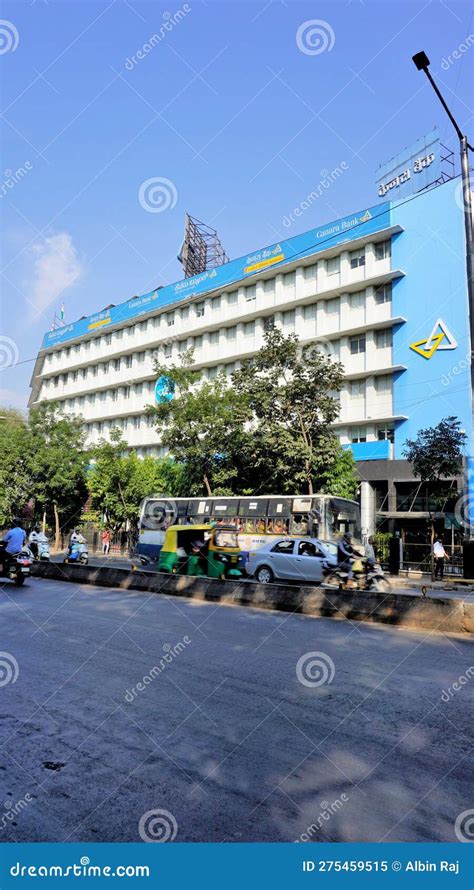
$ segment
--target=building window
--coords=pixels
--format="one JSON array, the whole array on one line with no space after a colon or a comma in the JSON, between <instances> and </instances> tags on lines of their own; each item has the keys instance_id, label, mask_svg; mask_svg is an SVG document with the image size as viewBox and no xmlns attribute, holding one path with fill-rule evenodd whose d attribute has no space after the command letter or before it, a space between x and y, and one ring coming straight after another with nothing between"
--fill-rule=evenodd
<instances>
[{"instance_id":1,"label":"building window","mask_svg":"<svg viewBox=\"0 0 474 890\"><path fill-rule=\"evenodd\" d=\"M115 358L113 364L114 370L116 371L120 370L121 364L121 359L119 358Z\"/></svg>"},{"instance_id":2,"label":"building window","mask_svg":"<svg viewBox=\"0 0 474 890\"><path fill-rule=\"evenodd\" d=\"M92 367L92 376L97 376L98 372L98 367L99 366L95 365L93 366Z\"/></svg>"},{"instance_id":3,"label":"building window","mask_svg":"<svg viewBox=\"0 0 474 890\"><path fill-rule=\"evenodd\" d=\"M195 308L196 316L199 317L203 317L205 312L205 303L206 302L202 301L200 302L195 304Z\"/></svg>"},{"instance_id":4,"label":"building window","mask_svg":"<svg viewBox=\"0 0 474 890\"><path fill-rule=\"evenodd\" d=\"M203 336L201 335L194 338L194 345L196 349L201 349L203 345Z\"/></svg>"},{"instance_id":5,"label":"building window","mask_svg":"<svg viewBox=\"0 0 474 890\"><path fill-rule=\"evenodd\" d=\"M211 308L214 310L218 310L221 306L221 296L217 296L211 299Z\"/></svg>"},{"instance_id":6,"label":"building window","mask_svg":"<svg viewBox=\"0 0 474 890\"><path fill-rule=\"evenodd\" d=\"M375 342L377 348L386 348L392 346L392 329L385 329L381 330L377 330L375 333Z\"/></svg>"},{"instance_id":7,"label":"building window","mask_svg":"<svg viewBox=\"0 0 474 890\"><path fill-rule=\"evenodd\" d=\"M163 353L165 358L170 358L172 355L172 344L168 343L164 345L164 348Z\"/></svg>"},{"instance_id":8,"label":"building window","mask_svg":"<svg viewBox=\"0 0 474 890\"><path fill-rule=\"evenodd\" d=\"M169 326L173 326L175 323L175 312L170 312L172 313L168 313L166 317L168 327Z\"/></svg>"},{"instance_id":9,"label":"building window","mask_svg":"<svg viewBox=\"0 0 474 890\"><path fill-rule=\"evenodd\" d=\"M237 331L237 326L234 326L227 328L226 333L227 340L234 340L236 339Z\"/></svg>"},{"instance_id":10,"label":"building window","mask_svg":"<svg viewBox=\"0 0 474 890\"><path fill-rule=\"evenodd\" d=\"M188 319L189 315L189 306L186 306L181 308L180 313L181 319L184 320Z\"/></svg>"},{"instance_id":11,"label":"building window","mask_svg":"<svg viewBox=\"0 0 474 890\"><path fill-rule=\"evenodd\" d=\"M142 331L146 331L148 325L148 321L142 321L139 325L139 329Z\"/></svg>"},{"instance_id":12,"label":"building window","mask_svg":"<svg viewBox=\"0 0 474 890\"><path fill-rule=\"evenodd\" d=\"M130 385L127 385L123 387L123 395L124 399L128 399L130 396L131 389Z\"/></svg>"},{"instance_id":13,"label":"building window","mask_svg":"<svg viewBox=\"0 0 474 890\"><path fill-rule=\"evenodd\" d=\"M392 298L392 283L384 284L378 286L375 291L375 301L378 305L386 303L391 302Z\"/></svg>"},{"instance_id":14,"label":"building window","mask_svg":"<svg viewBox=\"0 0 474 890\"><path fill-rule=\"evenodd\" d=\"M109 370L109 362L105 362L104 364L103 362L102 370L104 374L108 374ZM83 376L85 376L85 371L83 371Z\"/></svg>"},{"instance_id":15,"label":"building window","mask_svg":"<svg viewBox=\"0 0 474 890\"><path fill-rule=\"evenodd\" d=\"M216 378L218 373L218 369L217 366L215 366L208 369L208 379L211 380Z\"/></svg>"},{"instance_id":16,"label":"building window","mask_svg":"<svg viewBox=\"0 0 474 890\"><path fill-rule=\"evenodd\" d=\"M341 257L337 256L326 260L326 272L328 276L334 275L340 273L340 258Z\"/></svg>"},{"instance_id":17,"label":"building window","mask_svg":"<svg viewBox=\"0 0 474 890\"><path fill-rule=\"evenodd\" d=\"M393 443L394 441L394 427L391 425L385 425L377 428L377 440L382 441L387 440Z\"/></svg>"},{"instance_id":18,"label":"building window","mask_svg":"<svg viewBox=\"0 0 474 890\"><path fill-rule=\"evenodd\" d=\"M273 330L275 326L275 317L276 316L273 315L266 317L263 320L263 329L265 332Z\"/></svg>"},{"instance_id":19,"label":"building window","mask_svg":"<svg viewBox=\"0 0 474 890\"><path fill-rule=\"evenodd\" d=\"M352 427L350 435L351 437L351 442L354 443L367 442L367 435L366 428L362 426L356 426Z\"/></svg>"},{"instance_id":20,"label":"building window","mask_svg":"<svg viewBox=\"0 0 474 890\"><path fill-rule=\"evenodd\" d=\"M187 339L179 341L178 346L178 350L179 354L183 354L187 349Z\"/></svg>"},{"instance_id":21,"label":"building window","mask_svg":"<svg viewBox=\"0 0 474 890\"><path fill-rule=\"evenodd\" d=\"M340 298L333 298L333 299L325 301L326 309L326 314L329 315L339 314L340 304Z\"/></svg>"},{"instance_id":22,"label":"building window","mask_svg":"<svg viewBox=\"0 0 474 890\"><path fill-rule=\"evenodd\" d=\"M89 351L90 349L90 341L86 341L83 345L85 351Z\"/></svg>"},{"instance_id":23,"label":"building window","mask_svg":"<svg viewBox=\"0 0 474 890\"><path fill-rule=\"evenodd\" d=\"M305 321L313 320L316 318L317 308L317 304L311 304L303 307L303 317Z\"/></svg>"},{"instance_id":24,"label":"building window","mask_svg":"<svg viewBox=\"0 0 474 890\"><path fill-rule=\"evenodd\" d=\"M293 272L285 273L283 276L283 283L285 287L288 286L294 286L296 279L296 275L295 271L291 271Z\"/></svg>"},{"instance_id":25,"label":"building window","mask_svg":"<svg viewBox=\"0 0 474 890\"><path fill-rule=\"evenodd\" d=\"M366 392L366 380L354 380L350 382L350 397L356 399L361 398L365 398Z\"/></svg>"},{"instance_id":26,"label":"building window","mask_svg":"<svg viewBox=\"0 0 474 890\"><path fill-rule=\"evenodd\" d=\"M351 294L349 300L351 309L357 309L365 307L366 294L364 290Z\"/></svg>"},{"instance_id":27,"label":"building window","mask_svg":"<svg viewBox=\"0 0 474 890\"><path fill-rule=\"evenodd\" d=\"M111 345L112 341L112 336L111 334L107 334L104 339L106 345Z\"/></svg>"},{"instance_id":28,"label":"building window","mask_svg":"<svg viewBox=\"0 0 474 890\"><path fill-rule=\"evenodd\" d=\"M317 278L317 264L315 264L308 266L304 267L304 278L307 279L313 279Z\"/></svg>"},{"instance_id":29,"label":"building window","mask_svg":"<svg viewBox=\"0 0 474 890\"><path fill-rule=\"evenodd\" d=\"M361 334L350 338L350 350L352 355L360 354L361 353L365 353L366 349L366 339L365 334Z\"/></svg>"},{"instance_id":30,"label":"building window","mask_svg":"<svg viewBox=\"0 0 474 890\"><path fill-rule=\"evenodd\" d=\"M78 372L76 371L75 370L72 374L72 381L75 382L77 381L78 377Z\"/></svg>"},{"instance_id":31,"label":"building window","mask_svg":"<svg viewBox=\"0 0 474 890\"><path fill-rule=\"evenodd\" d=\"M375 244L375 257L376 261L384 260L385 259L391 257L391 243L388 239L387 241L381 242Z\"/></svg>"},{"instance_id":32,"label":"building window","mask_svg":"<svg viewBox=\"0 0 474 890\"><path fill-rule=\"evenodd\" d=\"M219 340L219 331L212 331L209 336L209 340L210 344L218 344Z\"/></svg>"},{"instance_id":33,"label":"building window","mask_svg":"<svg viewBox=\"0 0 474 890\"><path fill-rule=\"evenodd\" d=\"M138 358L138 363L143 363L145 359L145 352L141 351L143 352L138 353L137 360Z\"/></svg>"},{"instance_id":34,"label":"building window","mask_svg":"<svg viewBox=\"0 0 474 890\"><path fill-rule=\"evenodd\" d=\"M351 269L355 269L359 267L365 266L365 247L360 248L360 249L350 252L350 265Z\"/></svg>"},{"instance_id":35,"label":"building window","mask_svg":"<svg viewBox=\"0 0 474 890\"><path fill-rule=\"evenodd\" d=\"M123 335L123 330L119 330L115 332L115 339L118 340L122 339Z\"/></svg>"},{"instance_id":36,"label":"building window","mask_svg":"<svg viewBox=\"0 0 474 890\"><path fill-rule=\"evenodd\" d=\"M246 301L251 301L255 299L256 297L256 286L255 284L245 288L245 295Z\"/></svg>"},{"instance_id":37,"label":"building window","mask_svg":"<svg viewBox=\"0 0 474 890\"><path fill-rule=\"evenodd\" d=\"M127 368L131 368L133 360L132 355L127 355L125 359L125 367Z\"/></svg>"},{"instance_id":38,"label":"building window","mask_svg":"<svg viewBox=\"0 0 474 890\"><path fill-rule=\"evenodd\" d=\"M375 378L375 390L379 393L390 393L392 389L392 379L391 375L382 375Z\"/></svg>"},{"instance_id":39,"label":"building window","mask_svg":"<svg viewBox=\"0 0 474 890\"><path fill-rule=\"evenodd\" d=\"M152 319L152 324L154 328L159 328L160 326L160 316L157 316Z\"/></svg>"},{"instance_id":40,"label":"building window","mask_svg":"<svg viewBox=\"0 0 474 890\"><path fill-rule=\"evenodd\" d=\"M295 323L295 310L290 310L282 313L282 323L284 327L294 327Z\"/></svg>"},{"instance_id":41,"label":"building window","mask_svg":"<svg viewBox=\"0 0 474 890\"><path fill-rule=\"evenodd\" d=\"M231 374L235 372L236 368L236 364L237 363L233 362L232 363L228 363L225 367L225 371L226 375L230 376Z\"/></svg>"},{"instance_id":42,"label":"building window","mask_svg":"<svg viewBox=\"0 0 474 890\"><path fill-rule=\"evenodd\" d=\"M133 419L133 428L135 429L139 429L140 427L140 418L139 416L135 416Z\"/></svg>"},{"instance_id":43,"label":"building window","mask_svg":"<svg viewBox=\"0 0 474 890\"><path fill-rule=\"evenodd\" d=\"M263 285L263 289L265 293L273 293L275 290L275 278L270 278L272 279L268 279L264 280Z\"/></svg>"},{"instance_id":44,"label":"building window","mask_svg":"<svg viewBox=\"0 0 474 890\"><path fill-rule=\"evenodd\" d=\"M245 323L243 328L244 332L244 336L250 336L254 334L255 330L255 324L254 320L249 322Z\"/></svg>"},{"instance_id":45,"label":"building window","mask_svg":"<svg viewBox=\"0 0 474 890\"><path fill-rule=\"evenodd\" d=\"M97 425L97 430L98 434L102 434L103 430L103 422L98 422Z\"/></svg>"},{"instance_id":46,"label":"building window","mask_svg":"<svg viewBox=\"0 0 474 890\"><path fill-rule=\"evenodd\" d=\"M232 292L230 292L227 296L227 301L228 305L231 305L237 303L238 299L238 291L236 290Z\"/></svg>"}]
</instances>

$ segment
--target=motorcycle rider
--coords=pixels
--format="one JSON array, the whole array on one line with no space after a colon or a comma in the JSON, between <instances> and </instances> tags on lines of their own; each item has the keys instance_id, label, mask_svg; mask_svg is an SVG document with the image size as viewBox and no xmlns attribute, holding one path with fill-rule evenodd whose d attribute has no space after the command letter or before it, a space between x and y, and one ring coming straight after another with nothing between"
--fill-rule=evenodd
<instances>
[{"instance_id":1,"label":"motorcycle rider","mask_svg":"<svg viewBox=\"0 0 474 890\"><path fill-rule=\"evenodd\" d=\"M347 582L351 587L353 576L352 565L354 561L359 555L352 545L350 533L346 531L338 543L337 556L338 563L337 570L346 573L347 571Z\"/></svg>"},{"instance_id":2,"label":"motorcycle rider","mask_svg":"<svg viewBox=\"0 0 474 890\"><path fill-rule=\"evenodd\" d=\"M22 527L20 519L14 518L11 527L2 541L8 561L22 550L26 540L26 533Z\"/></svg>"},{"instance_id":3,"label":"motorcycle rider","mask_svg":"<svg viewBox=\"0 0 474 890\"><path fill-rule=\"evenodd\" d=\"M68 550L68 556L72 553L73 546L76 545L86 544L86 539L81 533L78 528L75 528L70 536L70 540Z\"/></svg>"},{"instance_id":4,"label":"motorcycle rider","mask_svg":"<svg viewBox=\"0 0 474 890\"><path fill-rule=\"evenodd\" d=\"M40 529L38 524L35 524L29 535L28 541L30 550L35 558L38 556L38 545Z\"/></svg>"}]
</instances>

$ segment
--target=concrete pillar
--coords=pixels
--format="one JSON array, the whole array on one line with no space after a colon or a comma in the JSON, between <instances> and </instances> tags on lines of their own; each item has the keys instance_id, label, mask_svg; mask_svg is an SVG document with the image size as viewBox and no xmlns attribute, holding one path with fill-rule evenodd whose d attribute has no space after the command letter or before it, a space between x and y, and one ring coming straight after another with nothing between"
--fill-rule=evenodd
<instances>
[{"instance_id":1,"label":"concrete pillar","mask_svg":"<svg viewBox=\"0 0 474 890\"><path fill-rule=\"evenodd\" d=\"M375 494L372 486L368 481L362 480L360 486L361 508L361 521L362 537L364 541L375 532Z\"/></svg>"}]
</instances>

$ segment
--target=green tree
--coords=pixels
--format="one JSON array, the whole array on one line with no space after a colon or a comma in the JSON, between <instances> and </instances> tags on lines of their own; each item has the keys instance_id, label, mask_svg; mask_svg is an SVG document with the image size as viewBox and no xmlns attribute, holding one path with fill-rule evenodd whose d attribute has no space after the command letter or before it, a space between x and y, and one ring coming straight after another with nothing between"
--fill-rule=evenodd
<instances>
[{"instance_id":1,"label":"green tree","mask_svg":"<svg viewBox=\"0 0 474 890\"><path fill-rule=\"evenodd\" d=\"M115 427L110 434L110 441L101 440L91 453L92 463L87 478L88 489L91 496L91 507L100 522L105 515L107 523L115 532L127 524L136 532L140 504L145 496L154 494L171 495L175 494L175 488L179 486L180 468L170 460L157 460L151 457L140 459L134 450L128 451L126 443L119 429Z\"/></svg>"},{"instance_id":2,"label":"green tree","mask_svg":"<svg viewBox=\"0 0 474 890\"><path fill-rule=\"evenodd\" d=\"M315 343L302 347L295 334L285 337L278 327L266 332L264 346L233 375L233 384L251 410L252 420L246 445L247 461L251 460L260 491L310 493L328 489L332 481L346 479L344 486L352 491L354 487L350 483L352 461L350 457L344 457L338 440L331 427L339 413L339 405L335 395L341 387L343 379L343 367L320 351Z\"/></svg>"},{"instance_id":3,"label":"green tree","mask_svg":"<svg viewBox=\"0 0 474 890\"><path fill-rule=\"evenodd\" d=\"M32 495L32 479L28 459L30 451L30 436L27 421L20 411L13 409L0 407L0 526L5 526L9 524L14 516L20 514Z\"/></svg>"},{"instance_id":4,"label":"green tree","mask_svg":"<svg viewBox=\"0 0 474 890\"><path fill-rule=\"evenodd\" d=\"M79 516L86 497L86 489L85 480L88 457L85 447L85 434L81 418L65 414L56 402L44 402L31 411L29 424L30 430L30 449L28 455L28 465L32 480L32 494L35 500L35 510L44 514L55 530L55 549L59 549L61 528L68 528L75 518Z\"/></svg>"},{"instance_id":5,"label":"green tree","mask_svg":"<svg viewBox=\"0 0 474 890\"><path fill-rule=\"evenodd\" d=\"M148 411L154 418L161 443L167 447L178 463L183 464L189 494L232 494L239 487L239 478L242 464L241 455L248 438L244 428L251 415L246 398L230 385L224 373L220 373L213 381L202 381L200 372L191 368L192 350L182 356L180 366L164 367L157 363L155 367L156 372L166 383L161 402Z\"/></svg>"},{"instance_id":6,"label":"green tree","mask_svg":"<svg viewBox=\"0 0 474 890\"><path fill-rule=\"evenodd\" d=\"M325 481L322 490L335 496L347 498L351 499L355 498L360 482L356 475L356 465L351 449L345 450L341 449L334 463L325 475Z\"/></svg>"}]
</instances>

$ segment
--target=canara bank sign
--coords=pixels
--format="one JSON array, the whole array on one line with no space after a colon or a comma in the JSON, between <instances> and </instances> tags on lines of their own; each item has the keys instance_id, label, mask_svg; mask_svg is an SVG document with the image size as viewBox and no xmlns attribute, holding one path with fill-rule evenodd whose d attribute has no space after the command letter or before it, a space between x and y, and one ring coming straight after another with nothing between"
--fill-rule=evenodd
<instances>
[{"instance_id":1,"label":"canara bank sign","mask_svg":"<svg viewBox=\"0 0 474 890\"><path fill-rule=\"evenodd\" d=\"M423 157L419 157L414 160L412 168L408 167L393 178L379 185L378 190L379 197L384 197L390 190L397 188L404 183L410 181L412 170L414 174L420 173L428 168L434 161L436 156L434 151Z\"/></svg>"}]
</instances>

